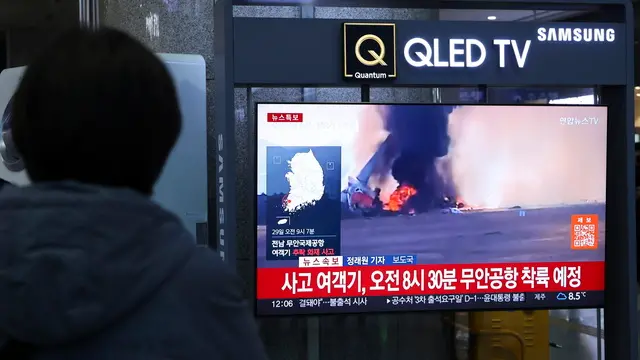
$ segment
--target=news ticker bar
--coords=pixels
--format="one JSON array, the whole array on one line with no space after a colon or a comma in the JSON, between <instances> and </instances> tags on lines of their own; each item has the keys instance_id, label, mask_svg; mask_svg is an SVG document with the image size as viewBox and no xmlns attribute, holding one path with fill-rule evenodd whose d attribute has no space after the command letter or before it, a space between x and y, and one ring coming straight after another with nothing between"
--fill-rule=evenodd
<instances>
[{"instance_id":1,"label":"news ticker bar","mask_svg":"<svg viewBox=\"0 0 640 360\"><path fill-rule=\"evenodd\" d=\"M328 298L336 296L399 296L432 294L447 295L485 293L521 293L567 291L597 291L604 290L604 262L557 262L551 263L477 264L430 264L383 266L361 266L314 268L257 268L256 299L307 298Z\"/></svg>"},{"instance_id":2,"label":"news ticker bar","mask_svg":"<svg viewBox=\"0 0 640 360\"><path fill-rule=\"evenodd\" d=\"M458 311L491 310L551 309L578 308L595 308L604 306L604 291L572 292L572 301L567 292L543 292L511 294L468 294L462 295L463 299L459 301L451 295L389 296L326 298L257 300L256 305L257 315L302 315L369 312L418 311ZM518 295L518 301L513 301L513 295ZM447 301L442 301L442 297L447 297ZM503 296L501 300L497 299L499 295ZM433 302L429 302L429 297L433 298ZM509 301L504 300L509 295Z\"/></svg>"}]
</instances>

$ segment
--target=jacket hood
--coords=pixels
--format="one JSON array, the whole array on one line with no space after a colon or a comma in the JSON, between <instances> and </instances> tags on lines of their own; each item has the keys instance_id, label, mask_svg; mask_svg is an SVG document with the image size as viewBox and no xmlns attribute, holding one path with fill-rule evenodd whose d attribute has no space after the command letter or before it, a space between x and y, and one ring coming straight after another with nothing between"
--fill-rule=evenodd
<instances>
[{"instance_id":1,"label":"jacket hood","mask_svg":"<svg viewBox=\"0 0 640 360\"><path fill-rule=\"evenodd\" d=\"M76 340L101 330L115 323L129 311L148 300L170 276L184 265L195 247L194 241L179 219L147 198L132 191L123 189L111 189L71 183L50 183L21 188L4 188L0 195L0 331L17 340L38 345L59 344Z\"/></svg>"}]
</instances>

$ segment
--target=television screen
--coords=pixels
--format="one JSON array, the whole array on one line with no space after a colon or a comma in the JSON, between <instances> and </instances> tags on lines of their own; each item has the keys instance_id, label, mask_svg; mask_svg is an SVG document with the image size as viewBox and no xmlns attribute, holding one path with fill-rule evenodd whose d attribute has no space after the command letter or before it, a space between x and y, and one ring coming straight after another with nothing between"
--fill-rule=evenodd
<instances>
[{"instance_id":1,"label":"television screen","mask_svg":"<svg viewBox=\"0 0 640 360\"><path fill-rule=\"evenodd\" d=\"M455 106L435 104L262 104L257 105L257 248L256 310L258 315L278 315L398 311L603 307L604 291L607 108L595 106L527 105L506 106L480 105Z\"/></svg>"}]
</instances>

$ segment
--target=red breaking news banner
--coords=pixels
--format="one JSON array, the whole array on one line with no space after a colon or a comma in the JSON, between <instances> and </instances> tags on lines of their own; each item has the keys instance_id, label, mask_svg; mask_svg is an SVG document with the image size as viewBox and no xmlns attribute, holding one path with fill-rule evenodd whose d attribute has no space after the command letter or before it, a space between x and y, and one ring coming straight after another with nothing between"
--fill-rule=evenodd
<instances>
[{"instance_id":1,"label":"red breaking news banner","mask_svg":"<svg viewBox=\"0 0 640 360\"><path fill-rule=\"evenodd\" d=\"M267 116L267 122L281 122L285 123L290 122L298 123L303 122L303 114L301 113L268 113Z\"/></svg>"},{"instance_id":2,"label":"red breaking news banner","mask_svg":"<svg viewBox=\"0 0 640 360\"><path fill-rule=\"evenodd\" d=\"M419 265L342 267L328 268L259 268L257 274L257 299L308 298L319 298L337 296L373 296L457 294L527 292L580 291L604 291L604 262L591 262L488 264L460 265Z\"/></svg>"}]
</instances>

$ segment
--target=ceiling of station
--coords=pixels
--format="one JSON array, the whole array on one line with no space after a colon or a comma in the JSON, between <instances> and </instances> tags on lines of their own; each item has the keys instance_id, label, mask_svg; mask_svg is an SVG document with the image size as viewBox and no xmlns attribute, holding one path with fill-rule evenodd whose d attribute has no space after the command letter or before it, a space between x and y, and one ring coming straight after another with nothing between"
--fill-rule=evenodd
<instances>
[{"instance_id":1,"label":"ceiling of station","mask_svg":"<svg viewBox=\"0 0 640 360\"><path fill-rule=\"evenodd\" d=\"M0 29L51 26L77 21L78 0L0 0ZM545 21L556 20L575 15L577 12L557 11L507 10L478 10L444 9L439 12L440 20L457 21Z\"/></svg>"},{"instance_id":2,"label":"ceiling of station","mask_svg":"<svg viewBox=\"0 0 640 360\"><path fill-rule=\"evenodd\" d=\"M554 11L532 10L478 10L444 9L439 12L439 20L452 21L549 21L562 19L577 15L579 12L571 11Z\"/></svg>"}]
</instances>

